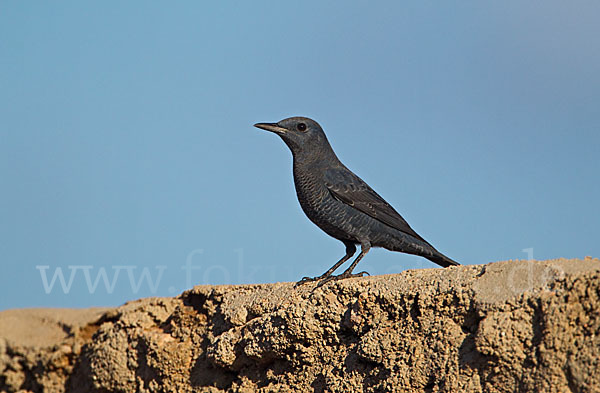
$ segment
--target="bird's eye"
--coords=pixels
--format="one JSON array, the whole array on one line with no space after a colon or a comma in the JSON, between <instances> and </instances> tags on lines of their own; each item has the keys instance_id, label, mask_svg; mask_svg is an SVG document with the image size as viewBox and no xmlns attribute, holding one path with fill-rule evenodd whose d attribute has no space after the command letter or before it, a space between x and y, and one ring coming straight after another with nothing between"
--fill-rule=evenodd
<instances>
[{"instance_id":1,"label":"bird's eye","mask_svg":"<svg viewBox=\"0 0 600 393\"><path fill-rule=\"evenodd\" d=\"M300 131L306 131L307 127L305 123L300 123L297 125L297 129Z\"/></svg>"}]
</instances>

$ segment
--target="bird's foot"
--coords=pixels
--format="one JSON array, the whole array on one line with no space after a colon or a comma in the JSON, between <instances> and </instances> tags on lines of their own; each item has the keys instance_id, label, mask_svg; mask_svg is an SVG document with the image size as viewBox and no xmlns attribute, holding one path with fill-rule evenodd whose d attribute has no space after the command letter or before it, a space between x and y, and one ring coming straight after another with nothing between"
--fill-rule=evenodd
<instances>
[{"instance_id":1,"label":"bird's foot","mask_svg":"<svg viewBox=\"0 0 600 393\"><path fill-rule=\"evenodd\" d=\"M299 281L296 283L294 287L298 287L304 284L316 281L318 281L324 278L326 276L324 275L316 277L304 277Z\"/></svg>"},{"instance_id":2,"label":"bird's foot","mask_svg":"<svg viewBox=\"0 0 600 393\"><path fill-rule=\"evenodd\" d=\"M341 274L334 276L333 275L325 278L319 281L319 282L315 289L321 287L327 283L331 281L336 281L349 278L362 277L366 276L364 275L370 276L369 272L363 271L358 273L345 272Z\"/></svg>"}]
</instances>

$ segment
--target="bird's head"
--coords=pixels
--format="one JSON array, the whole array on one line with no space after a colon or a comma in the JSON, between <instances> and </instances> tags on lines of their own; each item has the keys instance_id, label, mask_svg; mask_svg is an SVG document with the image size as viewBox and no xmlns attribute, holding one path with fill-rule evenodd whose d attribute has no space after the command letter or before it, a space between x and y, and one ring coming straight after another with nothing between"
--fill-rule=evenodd
<instances>
[{"instance_id":1,"label":"bird's head","mask_svg":"<svg viewBox=\"0 0 600 393\"><path fill-rule=\"evenodd\" d=\"M319 124L315 121L309 118L301 117L291 117L282 120L277 123L258 123L253 126L273 132L280 136L289 147L294 155L306 153L313 154L325 150L330 152L331 148L324 132Z\"/></svg>"}]
</instances>

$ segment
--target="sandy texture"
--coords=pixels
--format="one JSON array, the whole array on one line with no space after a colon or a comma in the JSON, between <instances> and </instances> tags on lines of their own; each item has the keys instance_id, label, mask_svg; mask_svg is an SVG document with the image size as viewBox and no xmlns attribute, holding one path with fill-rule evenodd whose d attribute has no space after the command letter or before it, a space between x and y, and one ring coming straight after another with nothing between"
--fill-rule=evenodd
<instances>
[{"instance_id":1,"label":"sandy texture","mask_svg":"<svg viewBox=\"0 0 600 393\"><path fill-rule=\"evenodd\" d=\"M512 261L483 265L409 271L395 275L343 280L314 290L314 283L295 289L292 283L234 286L198 286L176 298L142 299L111 310L11 310L0 313L0 391L89 392L387 392L397 391L420 392L600 392L600 260L588 258L582 260Z\"/></svg>"}]
</instances>

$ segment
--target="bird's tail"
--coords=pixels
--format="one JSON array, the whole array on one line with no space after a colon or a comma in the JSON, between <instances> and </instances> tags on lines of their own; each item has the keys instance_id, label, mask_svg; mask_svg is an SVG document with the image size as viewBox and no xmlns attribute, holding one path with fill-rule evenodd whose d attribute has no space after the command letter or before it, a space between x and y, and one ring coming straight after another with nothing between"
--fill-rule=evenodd
<instances>
[{"instance_id":1,"label":"bird's tail","mask_svg":"<svg viewBox=\"0 0 600 393\"><path fill-rule=\"evenodd\" d=\"M443 267L456 266L460 265L461 264L453 260L438 252L438 253L435 254L431 256L426 256L426 258L435 263Z\"/></svg>"}]
</instances>

